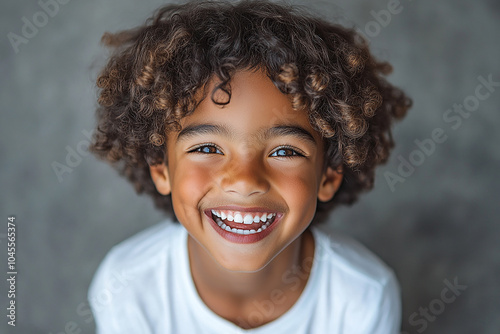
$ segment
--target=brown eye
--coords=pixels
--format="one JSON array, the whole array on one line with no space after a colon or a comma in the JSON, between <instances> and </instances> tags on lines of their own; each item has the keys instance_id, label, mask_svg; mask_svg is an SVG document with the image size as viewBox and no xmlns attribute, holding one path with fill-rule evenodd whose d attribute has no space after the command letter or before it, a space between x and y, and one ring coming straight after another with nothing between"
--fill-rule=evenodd
<instances>
[{"instance_id":1,"label":"brown eye","mask_svg":"<svg viewBox=\"0 0 500 334\"><path fill-rule=\"evenodd\" d=\"M277 149L269 156L276 157L283 157L300 156L304 156L304 155L291 148L287 147L281 147Z\"/></svg>"},{"instance_id":2,"label":"brown eye","mask_svg":"<svg viewBox=\"0 0 500 334\"><path fill-rule=\"evenodd\" d=\"M214 145L209 144L205 144L200 146L199 146L188 152L193 153L212 154L222 154L222 152Z\"/></svg>"}]
</instances>

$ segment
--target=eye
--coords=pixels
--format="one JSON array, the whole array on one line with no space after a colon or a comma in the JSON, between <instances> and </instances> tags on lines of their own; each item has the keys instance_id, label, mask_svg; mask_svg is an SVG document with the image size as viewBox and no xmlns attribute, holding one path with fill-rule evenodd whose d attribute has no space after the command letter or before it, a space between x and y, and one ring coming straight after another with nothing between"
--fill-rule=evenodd
<instances>
[{"instance_id":1,"label":"eye","mask_svg":"<svg viewBox=\"0 0 500 334\"><path fill-rule=\"evenodd\" d=\"M293 148L286 146L281 146L283 147L279 147L269 156L274 157L294 157L292 156L304 157L304 154Z\"/></svg>"},{"instance_id":2,"label":"eye","mask_svg":"<svg viewBox=\"0 0 500 334\"><path fill-rule=\"evenodd\" d=\"M188 151L189 153L193 153L212 154L223 154L221 150L214 144L202 144Z\"/></svg>"}]
</instances>

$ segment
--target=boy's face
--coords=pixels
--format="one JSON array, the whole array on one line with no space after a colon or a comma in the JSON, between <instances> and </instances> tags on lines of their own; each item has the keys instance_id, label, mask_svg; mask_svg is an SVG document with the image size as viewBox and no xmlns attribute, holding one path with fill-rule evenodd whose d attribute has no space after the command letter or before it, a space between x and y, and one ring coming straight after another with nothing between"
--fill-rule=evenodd
<instances>
[{"instance_id":1,"label":"boy's face","mask_svg":"<svg viewBox=\"0 0 500 334\"><path fill-rule=\"evenodd\" d=\"M238 71L231 81L231 102L223 107L213 103L209 94L192 114L181 120L182 131L169 133L167 139L167 165L151 166L151 174L159 192L166 195L171 192L174 211L179 221L196 241L225 269L237 271L259 271L293 241L300 236L310 223L315 213L317 199L327 201L331 199L341 183L341 175L329 168L323 169L323 142L321 136L311 127L306 111L294 111L288 98L280 92L262 71ZM219 90L215 96L216 100L226 101L227 96ZM210 93L215 85L212 81L207 89ZM236 231L226 231L233 227Z\"/></svg>"}]
</instances>

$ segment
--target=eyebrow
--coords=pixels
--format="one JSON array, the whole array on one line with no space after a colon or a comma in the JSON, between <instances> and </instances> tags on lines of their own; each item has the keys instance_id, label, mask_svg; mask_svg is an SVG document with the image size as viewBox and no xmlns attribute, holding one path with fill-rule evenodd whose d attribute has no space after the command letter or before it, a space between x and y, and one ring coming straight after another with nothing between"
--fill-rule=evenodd
<instances>
[{"instance_id":1,"label":"eyebrow","mask_svg":"<svg viewBox=\"0 0 500 334\"><path fill-rule=\"evenodd\" d=\"M267 129L259 136L265 140L271 138L281 136L294 136L311 143L317 147L317 143L313 135L305 129L296 125L279 125ZM205 134L210 134L221 135L230 138L234 138L234 136L229 129L221 125L209 124L199 124L197 125L190 125L181 130L178 135L176 141L178 142L181 140L198 135Z\"/></svg>"}]
</instances>

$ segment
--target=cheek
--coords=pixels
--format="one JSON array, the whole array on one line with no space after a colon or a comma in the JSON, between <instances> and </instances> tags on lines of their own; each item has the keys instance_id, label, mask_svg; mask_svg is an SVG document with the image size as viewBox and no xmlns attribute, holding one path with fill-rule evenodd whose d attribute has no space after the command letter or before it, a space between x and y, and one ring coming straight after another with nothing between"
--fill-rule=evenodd
<instances>
[{"instance_id":1,"label":"cheek","mask_svg":"<svg viewBox=\"0 0 500 334\"><path fill-rule=\"evenodd\" d=\"M317 188L317 177L313 170L309 169L305 170L301 169L289 171L285 174L281 174L279 181L276 185L279 189L280 194L286 201L290 211L301 215L300 218L311 217L313 216L316 208Z\"/></svg>"},{"instance_id":2,"label":"cheek","mask_svg":"<svg viewBox=\"0 0 500 334\"><path fill-rule=\"evenodd\" d=\"M194 210L198 211L198 205L201 198L205 194L210 183L210 172L201 166L191 164L187 165L179 164L176 169L172 191L172 198L174 206L174 209L178 214L190 212Z\"/></svg>"}]
</instances>

